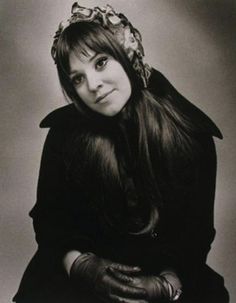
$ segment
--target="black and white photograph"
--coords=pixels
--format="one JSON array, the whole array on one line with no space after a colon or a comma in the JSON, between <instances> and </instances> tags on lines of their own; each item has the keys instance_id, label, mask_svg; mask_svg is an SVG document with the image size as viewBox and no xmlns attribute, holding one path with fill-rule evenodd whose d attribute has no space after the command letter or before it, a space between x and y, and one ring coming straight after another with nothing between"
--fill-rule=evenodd
<instances>
[{"instance_id":1,"label":"black and white photograph","mask_svg":"<svg viewBox=\"0 0 236 303\"><path fill-rule=\"evenodd\" d=\"M0 269L0 303L165 303L169 302L190 303L236 303L236 210L235 206L236 154L236 104L236 0L230 0L37 0L0 0L0 32L1 156Z\"/></svg>"}]
</instances>

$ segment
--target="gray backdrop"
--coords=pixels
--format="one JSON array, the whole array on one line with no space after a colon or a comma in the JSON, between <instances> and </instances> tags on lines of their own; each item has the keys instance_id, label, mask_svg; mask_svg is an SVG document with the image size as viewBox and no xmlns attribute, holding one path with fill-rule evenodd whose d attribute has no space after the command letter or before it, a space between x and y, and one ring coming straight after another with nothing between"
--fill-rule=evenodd
<instances>
[{"instance_id":1,"label":"gray backdrop","mask_svg":"<svg viewBox=\"0 0 236 303\"><path fill-rule=\"evenodd\" d=\"M73 0L0 0L0 44L1 54L0 58L1 100L0 119L1 123L0 132L1 152L0 163L1 172L0 253L0 302L5 303L9 302L17 288L25 267L36 248L31 222L27 214L34 204L39 165L43 142L47 131L38 129L39 121L51 110L64 104L64 100L60 91L54 65L50 57L50 48L53 35L59 22L68 17ZM164 73L181 93L206 112L216 123L224 134L224 141L216 140L218 155L218 172L215 211L215 223L217 235L207 262L225 276L227 286L231 294L232 302L236 302L236 269L235 254L236 250L235 189L235 99L236 95L235 84L236 66L235 57L236 45L235 41L236 15L236 4L234 0L111 0L109 3L119 11L123 11L142 33L146 54L146 61ZM81 0L81 5L105 4L110 0L91 1Z\"/></svg>"}]
</instances>

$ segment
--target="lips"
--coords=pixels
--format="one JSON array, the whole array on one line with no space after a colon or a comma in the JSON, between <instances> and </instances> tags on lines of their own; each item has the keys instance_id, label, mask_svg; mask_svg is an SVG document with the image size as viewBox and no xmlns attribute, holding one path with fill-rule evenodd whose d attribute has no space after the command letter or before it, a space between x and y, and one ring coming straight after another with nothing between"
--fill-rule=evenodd
<instances>
[{"instance_id":1,"label":"lips","mask_svg":"<svg viewBox=\"0 0 236 303\"><path fill-rule=\"evenodd\" d=\"M98 97L95 102L96 104L99 103L105 98L113 92L115 90L112 90Z\"/></svg>"}]
</instances>

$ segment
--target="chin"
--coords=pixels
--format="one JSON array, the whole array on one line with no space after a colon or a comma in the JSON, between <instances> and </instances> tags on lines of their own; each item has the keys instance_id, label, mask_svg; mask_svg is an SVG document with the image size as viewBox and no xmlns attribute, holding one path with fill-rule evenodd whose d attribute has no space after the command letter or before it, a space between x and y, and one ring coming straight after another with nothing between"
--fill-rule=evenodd
<instances>
[{"instance_id":1,"label":"chin","mask_svg":"<svg viewBox=\"0 0 236 303\"><path fill-rule=\"evenodd\" d=\"M117 115L120 111L112 111L110 112L111 111L104 113L100 113L103 115L109 117L113 117Z\"/></svg>"},{"instance_id":2,"label":"chin","mask_svg":"<svg viewBox=\"0 0 236 303\"><path fill-rule=\"evenodd\" d=\"M107 108L107 109L100 112L100 114L101 114L108 117L113 117L120 113L122 109L123 108Z\"/></svg>"}]
</instances>

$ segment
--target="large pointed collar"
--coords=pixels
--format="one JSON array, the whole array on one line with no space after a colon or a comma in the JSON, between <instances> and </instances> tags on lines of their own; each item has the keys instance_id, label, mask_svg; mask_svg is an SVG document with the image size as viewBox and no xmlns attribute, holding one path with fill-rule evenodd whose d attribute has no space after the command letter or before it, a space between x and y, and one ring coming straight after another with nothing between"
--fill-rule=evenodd
<instances>
[{"instance_id":1,"label":"large pointed collar","mask_svg":"<svg viewBox=\"0 0 236 303\"><path fill-rule=\"evenodd\" d=\"M221 132L213 121L201 110L193 104L180 94L166 78L166 77L157 70L153 69L149 84L149 90L155 95L160 96L164 96L169 95L171 96L175 106L176 106L190 118L195 124L199 126L199 131L207 133L218 138L222 139L223 137Z\"/></svg>"}]
</instances>

